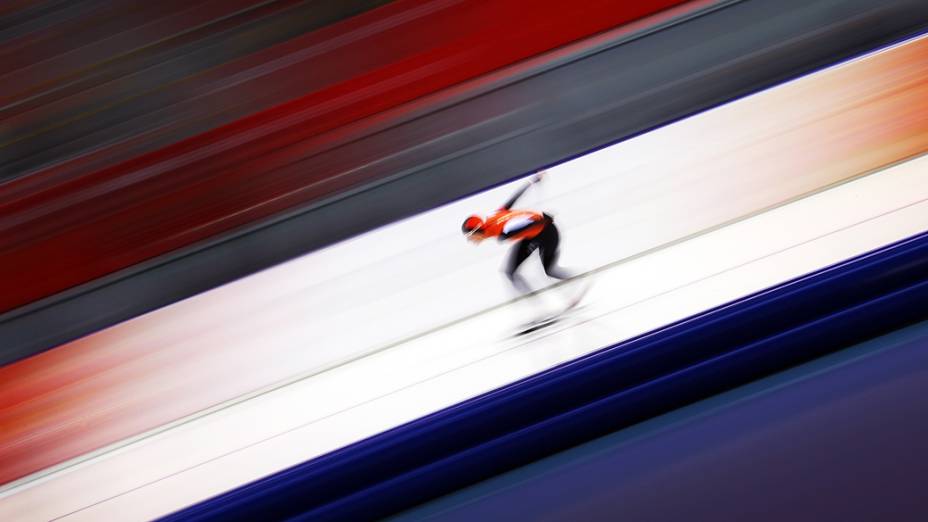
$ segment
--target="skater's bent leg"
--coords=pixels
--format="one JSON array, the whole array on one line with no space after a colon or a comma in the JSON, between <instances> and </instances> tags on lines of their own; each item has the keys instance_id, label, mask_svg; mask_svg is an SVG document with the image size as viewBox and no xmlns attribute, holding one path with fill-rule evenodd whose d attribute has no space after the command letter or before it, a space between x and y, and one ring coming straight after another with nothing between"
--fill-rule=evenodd
<instances>
[{"instance_id":1,"label":"skater's bent leg","mask_svg":"<svg viewBox=\"0 0 928 522\"><path fill-rule=\"evenodd\" d=\"M544 266L545 272L548 276L556 279L563 280L569 279L573 278L575 274L559 265L554 265L552 261L552 263Z\"/></svg>"},{"instance_id":2,"label":"skater's bent leg","mask_svg":"<svg viewBox=\"0 0 928 522\"><path fill-rule=\"evenodd\" d=\"M549 277L560 280L574 279L577 274L558 265L557 262L559 255L559 233L552 223L547 226L538 237L539 250L543 267L545 272ZM589 288L588 283L581 286L579 292L571 292L574 294L569 300L567 304L567 310L571 309L578 305L583 298Z\"/></svg>"},{"instance_id":3,"label":"skater's bent leg","mask_svg":"<svg viewBox=\"0 0 928 522\"><path fill-rule=\"evenodd\" d=\"M565 280L574 277L575 274L568 270L557 264L557 260L560 252L556 250L552 252L549 251L542 254L542 263L546 274L550 277L561 280Z\"/></svg>"},{"instance_id":4,"label":"skater's bent leg","mask_svg":"<svg viewBox=\"0 0 928 522\"><path fill-rule=\"evenodd\" d=\"M548 276L556 279L563 280L572 278L575 274L558 265L557 262L559 255L559 235L557 229L552 225L547 226L540 236L540 254L544 271Z\"/></svg>"},{"instance_id":5,"label":"skater's bent leg","mask_svg":"<svg viewBox=\"0 0 928 522\"><path fill-rule=\"evenodd\" d=\"M526 280L521 276L517 274L507 272L507 276L512 284L515 288L520 294L527 294L531 292L531 289Z\"/></svg>"},{"instance_id":6,"label":"skater's bent leg","mask_svg":"<svg viewBox=\"0 0 928 522\"><path fill-rule=\"evenodd\" d=\"M526 294L531 292L531 288L523 277L516 273L519 267L531 253L532 249L527 241L521 241L513 247L505 271L506 276L520 294Z\"/></svg>"},{"instance_id":7,"label":"skater's bent leg","mask_svg":"<svg viewBox=\"0 0 928 522\"><path fill-rule=\"evenodd\" d=\"M577 275L556 264L558 253L555 249L553 253L549 251L546 255L542 255L543 264L546 274L550 277L561 280L573 279ZM589 284L585 283L580 286L579 291L575 290L571 292L573 295L569 299L567 306L568 310L577 306L581 301L589 289Z\"/></svg>"}]
</instances>

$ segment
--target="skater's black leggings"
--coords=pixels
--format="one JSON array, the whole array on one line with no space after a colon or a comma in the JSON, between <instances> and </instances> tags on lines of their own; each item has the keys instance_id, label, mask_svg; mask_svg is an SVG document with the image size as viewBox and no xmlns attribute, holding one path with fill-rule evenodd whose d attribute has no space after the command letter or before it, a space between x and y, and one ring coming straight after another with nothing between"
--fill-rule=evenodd
<instances>
[{"instance_id":1,"label":"skater's black leggings","mask_svg":"<svg viewBox=\"0 0 928 522\"><path fill-rule=\"evenodd\" d=\"M516 289L523 293L527 293L531 290L524 278L515 273L519 267L537 248L541 258L545 273L550 277L562 280L570 278L572 275L556 264L559 253L559 234L557 228L552 222L548 222L541 232L533 238L521 240L512 248L505 272Z\"/></svg>"}]
</instances>

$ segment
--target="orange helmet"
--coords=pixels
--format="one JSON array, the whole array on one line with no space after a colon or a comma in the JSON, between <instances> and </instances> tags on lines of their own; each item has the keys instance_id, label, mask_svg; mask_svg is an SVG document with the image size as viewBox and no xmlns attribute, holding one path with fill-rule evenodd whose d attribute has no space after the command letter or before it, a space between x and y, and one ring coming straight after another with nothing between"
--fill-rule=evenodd
<instances>
[{"instance_id":1,"label":"orange helmet","mask_svg":"<svg viewBox=\"0 0 928 522\"><path fill-rule=\"evenodd\" d=\"M475 215L471 215L466 219L462 225L462 232L466 235L471 235L476 231L483 227L484 223L483 219L479 216Z\"/></svg>"}]
</instances>

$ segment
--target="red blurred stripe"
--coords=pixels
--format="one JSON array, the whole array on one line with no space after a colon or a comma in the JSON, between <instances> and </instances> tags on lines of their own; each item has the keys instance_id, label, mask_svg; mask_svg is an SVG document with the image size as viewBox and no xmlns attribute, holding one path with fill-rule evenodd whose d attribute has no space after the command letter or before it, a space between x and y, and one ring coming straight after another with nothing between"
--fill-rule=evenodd
<instances>
[{"instance_id":1,"label":"red blurred stripe","mask_svg":"<svg viewBox=\"0 0 928 522\"><path fill-rule=\"evenodd\" d=\"M552 0L528 3L523 0L402 0L286 43L305 51L299 62L282 69L281 73L307 76L314 90L297 99L195 137L89 175L71 178L68 163L4 185L0 200L0 266L7 291L0 295L0 311L5 311L291 208L336 192L362 180L330 177L340 174L345 165L318 165L300 161L326 147L324 133L500 68L678 4L681 0L650 0L618 5L612 0L595 0L567 4Z\"/></svg>"}]
</instances>

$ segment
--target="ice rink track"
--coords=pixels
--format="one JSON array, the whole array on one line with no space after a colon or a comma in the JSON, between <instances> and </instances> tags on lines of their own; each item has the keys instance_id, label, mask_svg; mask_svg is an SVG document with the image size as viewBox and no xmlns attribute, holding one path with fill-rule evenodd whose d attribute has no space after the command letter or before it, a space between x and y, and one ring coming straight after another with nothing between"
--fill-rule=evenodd
<instances>
[{"instance_id":1,"label":"ice rink track","mask_svg":"<svg viewBox=\"0 0 928 522\"><path fill-rule=\"evenodd\" d=\"M337 448L624 339L913 234L928 228L928 157L919 158L633 260L606 267L587 277L595 283L585 306L560 323L534 335L511 339L513 324L525 317L527 307L523 301L500 306L359 358L225 405L166 430L4 491L0 512L4 519L45 520L63 517L68 520L141 519L156 516ZM731 256L716 255L727 250Z\"/></svg>"}]
</instances>

